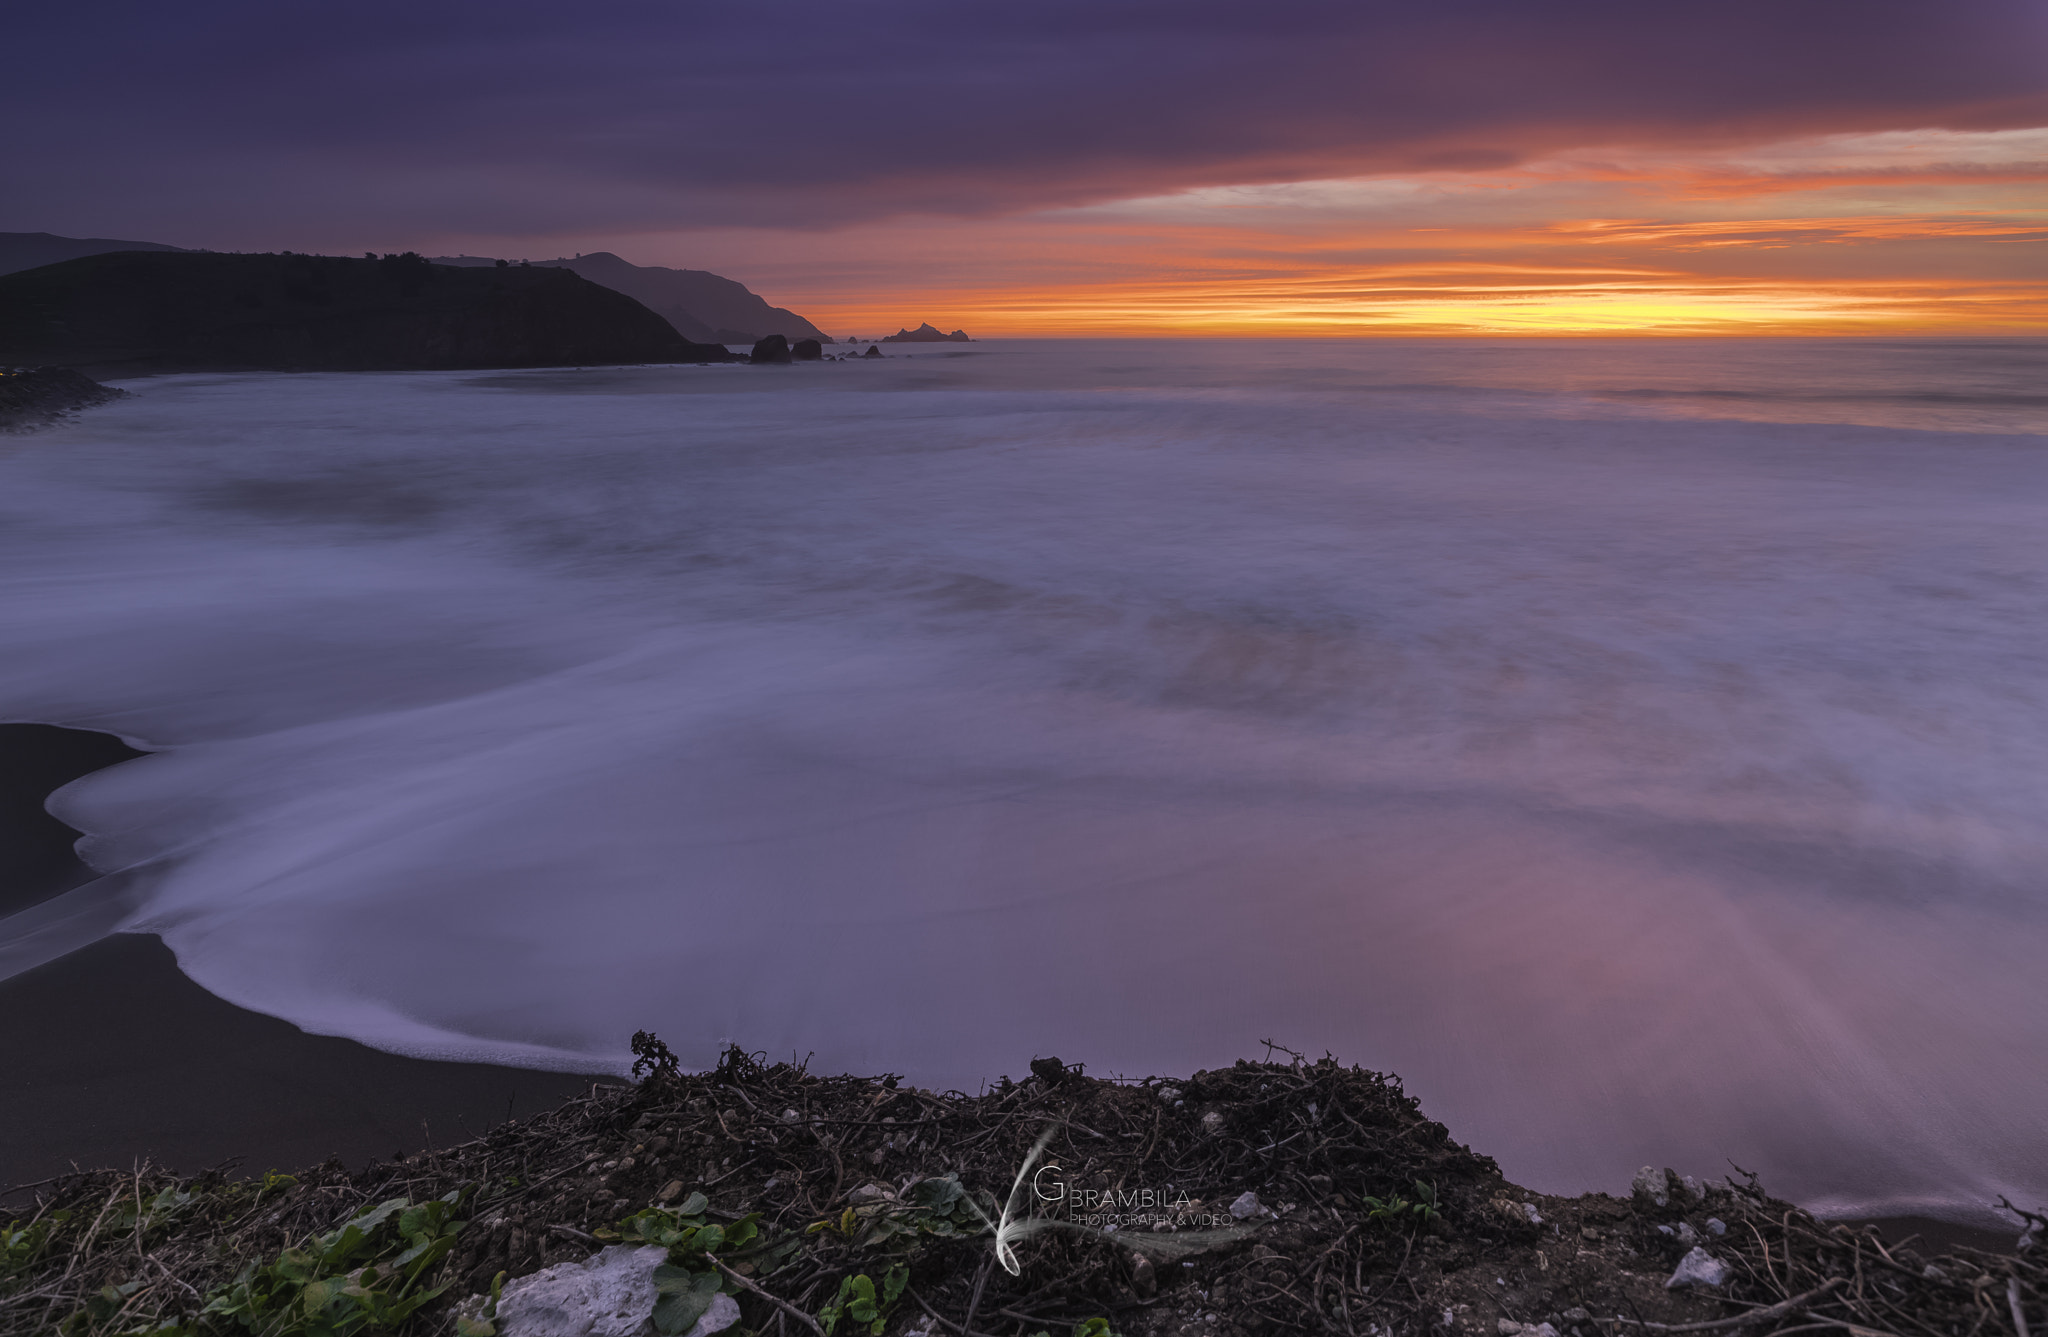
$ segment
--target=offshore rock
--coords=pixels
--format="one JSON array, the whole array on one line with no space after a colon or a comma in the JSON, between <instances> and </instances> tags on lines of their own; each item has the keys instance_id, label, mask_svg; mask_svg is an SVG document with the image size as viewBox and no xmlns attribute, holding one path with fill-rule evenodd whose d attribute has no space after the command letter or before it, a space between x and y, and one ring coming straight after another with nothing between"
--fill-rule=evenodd
<instances>
[{"instance_id":1,"label":"offshore rock","mask_svg":"<svg viewBox=\"0 0 2048 1337\"><path fill-rule=\"evenodd\" d=\"M885 356L877 346L871 344L862 356L871 359L877 359Z\"/></svg>"},{"instance_id":2,"label":"offshore rock","mask_svg":"<svg viewBox=\"0 0 2048 1337\"><path fill-rule=\"evenodd\" d=\"M793 359L813 361L822 360L823 355L820 341L813 339L800 339L792 345L790 351Z\"/></svg>"},{"instance_id":3,"label":"offshore rock","mask_svg":"<svg viewBox=\"0 0 2048 1337\"><path fill-rule=\"evenodd\" d=\"M900 329L896 334L884 337L877 341L883 343L916 342L972 342L964 330L955 330L949 334L941 332L928 323L922 323L916 330Z\"/></svg>"},{"instance_id":4,"label":"offshore rock","mask_svg":"<svg viewBox=\"0 0 2048 1337\"><path fill-rule=\"evenodd\" d=\"M789 364L792 360L792 353L788 341L784 335L774 334L761 339L754 344L749 360L752 364Z\"/></svg>"}]
</instances>

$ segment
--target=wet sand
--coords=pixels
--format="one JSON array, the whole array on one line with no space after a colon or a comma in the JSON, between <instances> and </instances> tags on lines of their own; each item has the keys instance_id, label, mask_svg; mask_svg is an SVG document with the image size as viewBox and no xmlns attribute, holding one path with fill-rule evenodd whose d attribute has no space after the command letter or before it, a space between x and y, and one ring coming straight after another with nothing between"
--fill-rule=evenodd
<instances>
[{"instance_id":1,"label":"wet sand","mask_svg":"<svg viewBox=\"0 0 2048 1337\"><path fill-rule=\"evenodd\" d=\"M309 1165L337 1155L347 1164L467 1140L509 1117L530 1115L589 1089L589 1076L476 1064L430 1062L392 1056L344 1039L308 1035L287 1023L224 1003L182 975L170 951L154 936L119 934L0 984L0 1186L32 1182L79 1167L129 1166L143 1157L190 1174L238 1157L244 1172ZM138 755L108 735L36 725L0 725L0 914L11 914L92 878L71 853L72 831L42 810L49 791L89 771Z\"/></svg>"}]
</instances>

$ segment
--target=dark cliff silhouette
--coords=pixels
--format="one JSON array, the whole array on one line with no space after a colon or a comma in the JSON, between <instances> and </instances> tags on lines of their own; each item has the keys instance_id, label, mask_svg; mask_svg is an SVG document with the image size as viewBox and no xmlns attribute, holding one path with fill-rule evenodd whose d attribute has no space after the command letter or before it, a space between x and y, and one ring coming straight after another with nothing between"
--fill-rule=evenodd
<instances>
[{"instance_id":1,"label":"dark cliff silhouette","mask_svg":"<svg viewBox=\"0 0 2048 1337\"><path fill-rule=\"evenodd\" d=\"M776 333L793 343L805 339L834 342L801 315L772 305L740 283L707 271L635 265L610 252L595 252L568 259L533 262L534 267L563 268L636 299L668 320L685 339L747 346ZM435 263L468 266L489 266L497 263L489 258L465 257L437 258Z\"/></svg>"},{"instance_id":2,"label":"dark cliff silhouette","mask_svg":"<svg viewBox=\"0 0 2048 1337\"><path fill-rule=\"evenodd\" d=\"M560 269L507 267L472 270L433 265L412 253L373 258L128 251L95 255L0 277L0 363L65 366L100 375L229 370L420 370L736 360L723 346L686 341L667 321L629 297Z\"/></svg>"}]
</instances>

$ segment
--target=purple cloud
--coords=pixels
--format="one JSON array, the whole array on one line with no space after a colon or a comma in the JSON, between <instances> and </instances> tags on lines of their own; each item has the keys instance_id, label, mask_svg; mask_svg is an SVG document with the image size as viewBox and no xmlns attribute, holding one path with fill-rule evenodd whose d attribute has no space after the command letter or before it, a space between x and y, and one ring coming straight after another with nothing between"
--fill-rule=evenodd
<instances>
[{"instance_id":1,"label":"purple cloud","mask_svg":"<svg viewBox=\"0 0 2048 1337\"><path fill-rule=\"evenodd\" d=\"M0 67L0 111L16 129L0 173L3 228L112 229L199 244L214 233L386 238L441 230L510 235L737 223L813 227L907 212L980 215L1224 183L1506 164L1576 144L1740 141L1815 132L1929 127L1992 128L2048 123L2048 13L2032 0L1754 0L1660 4L1606 0L1435 0L1431 3L966 3L888 0L746 4L270 4L197 0L186 7L121 3L44 5L13 22Z\"/></svg>"}]
</instances>

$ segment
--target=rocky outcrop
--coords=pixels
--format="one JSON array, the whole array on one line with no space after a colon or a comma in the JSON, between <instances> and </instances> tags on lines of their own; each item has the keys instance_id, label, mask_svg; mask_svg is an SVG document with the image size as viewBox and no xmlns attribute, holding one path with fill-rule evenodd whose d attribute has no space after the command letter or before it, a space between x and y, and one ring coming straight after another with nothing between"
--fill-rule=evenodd
<instances>
[{"instance_id":1,"label":"rocky outcrop","mask_svg":"<svg viewBox=\"0 0 2048 1337\"><path fill-rule=\"evenodd\" d=\"M44 363L112 376L185 371L285 370L423 370L738 360L721 345L690 343L657 314L627 296L558 269L520 267L465 269L437 266L413 254L358 259L297 255L226 255L192 252L122 252L91 256L0 277L0 363Z\"/></svg>"},{"instance_id":2,"label":"rocky outcrop","mask_svg":"<svg viewBox=\"0 0 2048 1337\"><path fill-rule=\"evenodd\" d=\"M878 347L871 344L862 356L868 359L879 359L885 356Z\"/></svg>"},{"instance_id":3,"label":"rocky outcrop","mask_svg":"<svg viewBox=\"0 0 2048 1337\"><path fill-rule=\"evenodd\" d=\"M900 329L896 334L884 337L877 342L886 343L925 342L972 342L964 330L956 330L948 334L941 332L928 323L923 323L916 330Z\"/></svg>"},{"instance_id":4,"label":"rocky outcrop","mask_svg":"<svg viewBox=\"0 0 2048 1337\"><path fill-rule=\"evenodd\" d=\"M0 367L0 431L19 431L55 422L69 413L124 397L126 392L99 384L74 369L48 366L31 369Z\"/></svg>"},{"instance_id":5,"label":"rocky outcrop","mask_svg":"<svg viewBox=\"0 0 2048 1337\"><path fill-rule=\"evenodd\" d=\"M789 364L792 360L792 352L786 338L779 334L765 337L754 344L749 361L755 364Z\"/></svg>"},{"instance_id":6,"label":"rocky outcrop","mask_svg":"<svg viewBox=\"0 0 2048 1337\"><path fill-rule=\"evenodd\" d=\"M814 361L821 360L823 356L822 347L817 339L802 339L792 345L790 350L793 358L800 361Z\"/></svg>"}]
</instances>

